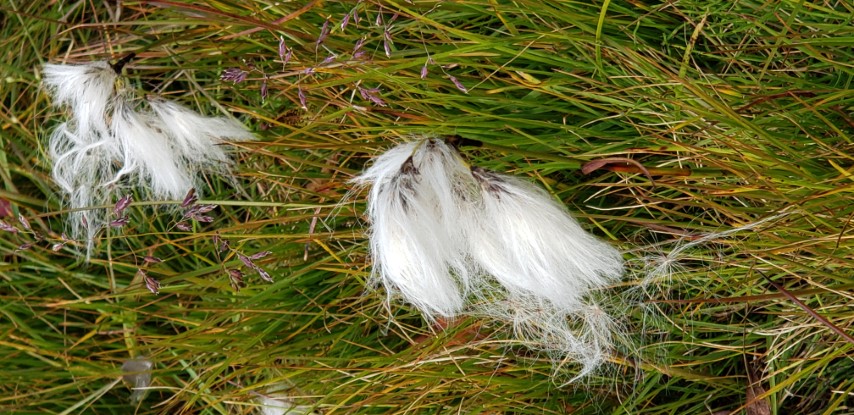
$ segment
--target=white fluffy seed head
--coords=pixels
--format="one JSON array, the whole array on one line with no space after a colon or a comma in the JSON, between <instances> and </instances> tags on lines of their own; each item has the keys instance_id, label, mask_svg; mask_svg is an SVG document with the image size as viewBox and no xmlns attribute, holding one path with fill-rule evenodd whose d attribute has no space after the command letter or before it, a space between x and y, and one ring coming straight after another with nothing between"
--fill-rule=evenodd
<instances>
[{"instance_id":1,"label":"white fluffy seed head","mask_svg":"<svg viewBox=\"0 0 854 415\"><path fill-rule=\"evenodd\" d=\"M456 267L466 267L465 263L458 260L459 246L455 247L444 223L440 201L435 199L435 190L430 184L434 178L428 178L419 166L425 167L428 173L433 168L431 164L437 162L431 153L437 148L424 142L412 142L395 147L376 159L373 165L353 181L358 185L372 185L368 198L368 217L371 223L371 250L374 278L382 282L389 294L399 293L417 308L429 321L438 317L455 317L463 309L463 298L458 281L453 274ZM458 269L455 273L464 278L465 269Z\"/></svg>"},{"instance_id":2,"label":"white fluffy seed head","mask_svg":"<svg viewBox=\"0 0 854 415\"><path fill-rule=\"evenodd\" d=\"M53 162L52 176L65 194L68 204L75 209L81 209L105 203L109 200L109 189L102 186L95 186L105 177L111 177L116 173L113 161L117 158L116 149L95 130L80 131L75 129L67 123L62 123L52 133L49 140L49 152ZM68 233L75 238L83 238L86 242L87 258L96 233L105 223L105 212L102 208L90 210L75 210L68 215Z\"/></svg>"},{"instance_id":3,"label":"white fluffy seed head","mask_svg":"<svg viewBox=\"0 0 854 415\"><path fill-rule=\"evenodd\" d=\"M180 200L193 186L194 174L182 159L176 156L174 147L170 146L169 137L165 135L159 121L150 115L138 113L122 102L113 115L111 127L115 139L123 154L122 167L111 180L102 185L110 185L119 181L123 176L134 175L141 186L149 188L154 198L160 200Z\"/></svg>"},{"instance_id":4,"label":"white fluffy seed head","mask_svg":"<svg viewBox=\"0 0 854 415\"><path fill-rule=\"evenodd\" d=\"M72 121L80 131L97 130L101 135L106 135L107 125L105 116L114 104L116 93L116 84L117 74L108 63L99 61L79 64L46 64L43 68L43 83L53 97L54 106L66 105L71 109Z\"/></svg>"},{"instance_id":5,"label":"white fluffy seed head","mask_svg":"<svg viewBox=\"0 0 854 415\"><path fill-rule=\"evenodd\" d=\"M472 174L482 189L480 202L470 222L469 250L480 267L494 277L514 295L532 294L549 300L557 306L570 309L580 305L583 296L591 290L603 287L619 279L623 271L622 258L617 250L584 231L572 216L541 189L523 180L473 167Z\"/></svg>"},{"instance_id":6,"label":"white fluffy seed head","mask_svg":"<svg viewBox=\"0 0 854 415\"><path fill-rule=\"evenodd\" d=\"M415 154L414 161L419 170L421 181L416 197L416 203L435 212L438 222L433 226L441 228L441 232L433 230L443 247L444 260L463 289L463 297L467 296L474 288L475 269L467 249L467 236L465 220L476 201L478 190L471 178L468 166L464 164L458 152L443 141L429 138Z\"/></svg>"},{"instance_id":7,"label":"white fluffy seed head","mask_svg":"<svg viewBox=\"0 0 854 415\"><path fill-rule=\"evenodd\" d=\"M59 125L52 133L49 139L49 152L53 162L52 176L63 191L71 208L80 209L109 202L109 191L97 185L106 177L112 177L115 172L114 161L120 156L119 151L112 141L107 119L116 104L116 73L107 62L93 62L81 64L46 64L43 68L43 85L53 98L53 105L70 107L71 115L68 121ZM92 247L95 234L105 223L105 212L96 209L88 211L76 210L68 215L68 233L75 238L83 238L86 242L87 260Z\"/></svg>"},{"instance_id":8,"label":"white fluffy seed head","mask_svg":"<svg viewBox=\"0 0 854 415\"><path fill-rule=\"evenodd\" d=\"M252 139L252 135L241 125L227 118L221 117L205 117L179 104L162 99L157 98L149 100L149 104L159 120L159 128L169 137L173 147L186 161L192 168L200 168L223 169L228 167L231 162L222 145L225 141L242 141Z\"/></svg>"},{"instance_id":9,"label":"white fluffy seed head","mask_svg":"<svg viewBox=\"0 0 854 415\"><path fill-rule=\"evenodd\" d=\"M535 349L548 354L559 367L569 359L581 365L579 377L589 374L602 363L612 347L612 336L618 332L609 315L594 304L590 293L620 279L623 272L622 258L617 250L584 231L571 215L540 188L522 180L477 168L469 169L454 148L436 139L423 139L396 146L375 159L371 167L352 181L359 186L370 186L367 215L371 223L370 240L374 279L382 283L389 293L399 293L430 321L438 316L449 317L465 312L497 319L510 324L517 339Z\"/></svg>"},{"instance_id":10,"label":"white fluffy seed head","mask_svg":"<svg viewBox=\"0 0 854 415\"><path fill-rule=\"evenodd\" d=\"M454 149L440 140L426 139L396 146L377 158L372 166L353 181L359 185L373 184L368 200L368 215L372 224L371 242L376 271L382 280L401 290L406 298L421 309L437 309L429 305L437 300L425 303L418 298L442 293L452 299L453 305L473 291L472 285L486 274L499 282L514 296L535 295L563 308L572 308L580 305L585 294L621 278L623 267L621 255L617 250L584 231L566 210L541 189L522 180L477 168L468 169ZM458 286L452 295L445 290L418 294L417 278L409 273L424 272L429 269L427 281L454 281ZM438 278L437 274L449 274L448 278ZM409 270L405 278L401 273L403 269ZM457 295L460 285L464 291ZM448 289L455 285L445 284Z\"/></svg>"},{"instance_id":11,"label":"white fluffy seed head","mask_svg":"<svg viewBox=\"0 0 854 415\"><path fill-rule=\"evenodd\" d=\"M69 217L69 232L73 238L86 238L87 258L90 254L95 235L107 222L105 209L94 207L110 204L118 190L136 184L156 200L179 200L196 184L201 173L212 172L227 175L230 171L230 160L219 145L222 141L250 139L253 135L229 119L204 117L180 105L160 100L151 103L152 112L139 111L133 108L131 92L117 89L117 74L107 62L94 62L84 64L48 64L43 67L43 85L52 96L54 104L67 106L72 111L69 120L56 128L50 136L49 151L54 164L52 173L55 180L66 196L71 207L76 210Z\"/></svg>"}]
</instances>

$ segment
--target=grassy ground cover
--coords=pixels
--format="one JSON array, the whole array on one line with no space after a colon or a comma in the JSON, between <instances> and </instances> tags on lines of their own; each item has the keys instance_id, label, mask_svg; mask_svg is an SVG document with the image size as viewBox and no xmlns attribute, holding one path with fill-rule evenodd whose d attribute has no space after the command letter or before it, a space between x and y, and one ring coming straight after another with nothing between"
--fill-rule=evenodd
<instances>
[{"instance_id":1,"label":"grassy ground cover","mask_svg":"<svg viewBox=\"0 0 854 415\"><path fill-rule=\"evenodd\" d=\"M0 4L0 249L0 412L17 414L258 413L258 397L281 394L317 413L710 414L854 414L854 287L851 219L854 215L854 6L847 0L761 1L367 1L357 2L289 1L121 2L8 0ZM427 324L404 303L385 307L383 292L366 292L369 273L362 195L348 195L348 182L376 153L414 134L456 136L483 143L462 148L471 163L535 180L564 202L589 230L623 249L629 269L624 283L600 295L611 300L626 339L601 372L565 386L577 366L559 364L515 341L510 329L499 322L473 318L450 322L444 329ZM88 264L78 255L81 243L62 239L64 206L51 177L45 137L65 116L40 88L40 64L119 59L132 51L138 55L124 70L137 95L156 93L211 115L231 114L257 133L258 140L237 145L237 184L210 177L202 201L216 206L212 221L181 231L181 201L146 203L144 188L134 195L127 226L103 231ZM144 357L154 363L151 390L135 404L121 378L124 361ZM275 280L268 284L237 257L271 251L255 262ZM158 295L146 288L145 275L161 283ZM226 71L246 77L239 82L220 79Z\"/></svg>"}]
</instances>

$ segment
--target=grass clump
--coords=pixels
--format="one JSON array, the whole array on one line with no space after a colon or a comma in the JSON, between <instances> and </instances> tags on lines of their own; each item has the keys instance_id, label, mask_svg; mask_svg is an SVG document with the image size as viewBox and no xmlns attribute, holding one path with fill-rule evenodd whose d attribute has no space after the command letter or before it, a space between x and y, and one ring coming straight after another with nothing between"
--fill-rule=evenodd
<instances>
[{"instance_id":1,"label":"grass clump","mask_svg":"<svg viewBox=\"0 0 854 415\"><path fill-rule=\"evenodd\" d=\"M852 343L830 327L852 334L852 244L850 234L854 75L854 9L848 1L790 2L432 2L120 2L8 2L1 5L0 218L5 223L0 244L0 413L170 413L234 414L258 412L259 396L287 395L292 403L319 413L770 413L837 414L852 413ZM455 322L443 330L430 326L403 304L385 309L382 294L364 292L369 270L360 197L340 205L350 179L378 152L412 134L455 135L484 144L463 149L472 164L536 180L572 209L589 229L626 251L632 276L605 295L622 300L621 324L632 341L612 355L608 368L574 385L561 385L578 368L569 363L555 372L550 360L513 341L506 326L475 318ZM142 93L158 93L209 115L234 115L257 133L258 141L239 143L237 187L210 176L201 203L216 205L211 223L189 222L187 231L175 227L184 219L179 200L155 206L141 192L127 211L129 224L101 233L89 264L79 259L80 242L63 239L63 204L51 179L44 139L62 117L38 86L43 62L115 60L132 51L139 57L126 67L127 81ZM144 358L154 363L150 391L135 404L121 381L124 361ZM239 258L271 251L253 262L273 278L271 284ZM588 161L615 159L583 174ZM161 284L156 296L145 285L149 278Z\"/></svg>"}]
</instances>

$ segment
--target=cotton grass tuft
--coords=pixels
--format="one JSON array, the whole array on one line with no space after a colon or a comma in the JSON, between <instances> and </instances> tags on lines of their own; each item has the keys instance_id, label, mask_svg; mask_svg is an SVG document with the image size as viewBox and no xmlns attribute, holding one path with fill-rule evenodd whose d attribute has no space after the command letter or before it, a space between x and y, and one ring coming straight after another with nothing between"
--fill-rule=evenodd
<instances>
[{"instance_id":1,"label":"cotton grass tuft","mask_svg":"<svg viewBox=\"0 0 854 415\"><path fill-rule=\"evenodd\" d=\"M452 318L462 311L463 305L460 276L465 279L467 264L462 259L460 238L451 236L443 220L444 210L452 211L453 207L443 206L450 201L440 198L430 184L444 180L440 177L426 177L424 173L432 173L437 167L433 164L446 162L441 152L433 154L437 147L431 144L422 147L423 142L413 142L396 147L377 158L371 168L352 181L359 186L372 185L368 197L368 217L372 225L370 240L374 279L382 282L390 296L399 293L417 308L430 321L439 317ZM457 270L458 276L453 275L450 270Z\"/></svg>"},{"instance_id":2,"label":"cotton grass tuft","mask_svg":"<svg viewBox=\"0 0 854 415\"><path fill-rule=\"evenodd\" d=\"M46 64L43 69L43 85L52 97L54 105L70 108L69 119L55 128L49 139L49 153L53 162L52 175L73 211L68 220L71 237L85 239L88 259L96 235L107 223L107 210L102 207L111 204L119 191L134 185L152 200L178 200L191 189L199 186L201 173L209 172L228 175L231 163L221 144L225 142L251 139L252 135L242 126L227 118L204 117L176 103L156 98L149 101L150 110L140 109L130 90L122 87L117 71L124 60L113 66L106 62L96 62L81 64Z\"/></svg>"},{"instance_id":3,"label":"cotton grass tuft","mask_svg":"<svg viewBox=\"0 0 854 415\"><path fill-rule=\"evenodd\" d=\"M193 173L174 153L175 149L168 136L164 134L163 124L149 114L141 114L134 110L126 103L122 102L114 113L111 131L115 140L122 152L121 167L112 179L101 185L106 186L117 184L124 176L132 176L136 178L140 187L149 189L155 199L179 200L192 188Z\"/></svg>"},{"instance_id":4,"label":"cotton grass tuft","mask_svg":"<svg viewBox=\"0 0 854 415\"><path fill-rule=\"evenodd\" d=\"M592 289L603 287L618 280L623 270L621 255L616 249L585 232L570 214L541 189L520 179L474 167L471 173L483 189L470 223L476 226L469 240L469 249L475 261L512 293L524 293L547 299L554 305L571 309L581 305L582 297Z\"/></svg>"},{"instance_id":5,"label":"cotton grass tuft","mask_svg":"<svg viewBox=\"0 0 854 415\"><path fill-rule=\"evenodd\" d=\"M66 106L70 108L71 120L77 131L86 132L93 132L101 136L108 136L107 121L106 116L116 102L116 81L118 76L115 70L106 62L92 62L81 64L45 64L43 71L43 83L51 94L56 106Z\"/></svg>"},{"instance_id":6,"label":"cotton grass tuft","mask_svg":"<svg viewBox=\"0 0 854 415\"><path fill-rule=\"evenodd\" d=\"M619 251L584 231L575 219L543 190L523 180L467 165L455 149L441 140L426 138L395 146L376 158L371 166L352 181L359 186L369 186L367 216L371 226L370 241L374 280L382 282L390 299L398 295L417 308L428 321L468 314L484 316L508 323L519 340L550 355L559 366L567 359L581 364L580 376L590 373L605 359L617 329L610 316L589 299L589 294L620 280L623 274L623 262Z\"/></svg>"},{"instance_id":7,"label":"cotton grass tuft","mask_svg":"<svg viewBox=\"0 0 854 415\"><path fill-rule=\"evenodd\" d=\"M177 103L156 97L149 100L149 104L160 123L164 131L189 166L198 169L207 169L224 172L231 166L231 161L222 145L229 141L243 141L252 138L245 128L232 120L221 117L205 117Z\"/></svg>"}]
</instances>

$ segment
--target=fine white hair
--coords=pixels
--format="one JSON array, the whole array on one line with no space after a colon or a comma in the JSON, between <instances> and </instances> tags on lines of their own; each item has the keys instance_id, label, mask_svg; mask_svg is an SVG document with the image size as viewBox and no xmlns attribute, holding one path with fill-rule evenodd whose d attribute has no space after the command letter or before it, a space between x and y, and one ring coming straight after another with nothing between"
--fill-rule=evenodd
<instances>
[{"instance_id":1,"label":"fine white hair","mask_svg":"<svg viewBox=\"0 0 854 415\"><path fill-rule=\"evenodd\" d=\"M593 303L588 294L618 281L623 276L623 261L619 251L586 232L568 212L542 189L524 180L474 167L469 168L454 148L437 139L427 138L395 146L376 158L371 166L352 181L359 186L371 186L367 200L367 215L371 225L369 236L374 278L382 283L390 295L398 293L431 321L438 316L446 318L467 314L484 316L508 323L520 341L549 354L558 365L567 358L582 365L579 377L591 372L603 362L612 346L612 337L618 330L607 313Z\"/></svg>"},{"instance_id":2,"label":"fine white hair","mask_svg":"<svg viewBox=\"0 0 854 415\"><path fill-rule=\"evenodd\" d=\"M623 269L621 255L617 250L584 231L567 210L541 189L524 180L474 167L471 172L482 188L480 201L467 224L473 227L469 249L476 262L510 292L520 294L528 293L547 299L557 306L571 309L581 305L582 297L592 289L603 287L620 279Z\"/></svg>"},{"instance_id":3,"label":"fine white hair","mask_svg":"<svg viewBox=\"0 0 854 415\"><path fill-rule=\"evenodd\" d=\"M429 320L435 320L436 316L448 318L456 315L463 309L463 297L458 283L448 269L457 262L454 253L457 247L451 245L442 222L441 211L435 200L429 202L434 192L426 183L418 165L424 160L421 143L412 142L397 147L378 157L370 168L352 181L359 186L372 185L368 198L368 218L371 224L370 239L370 250L373 262L373 279L381 281L390 297L398 293L415 306ZM416 163L416 153L422 153L418 158Z\"/></svg>"},{"instance_id":4,"label":"fine white hair","mask_svg":"<svg viewBox=\"0 0 854 415\"><path fill-rule=\"evenodd\" d=\"M169 199L176 200L184 196L192 186L193 174L175 154L175 148L170 144L168 136L164 134L162 123L148 114L140 114L125 103L121 103L113 114L111 127L114 138L123 154L122 166L112 179L102 184L104 186L115 184L125 176L132 175L136 177L140 186L149 188L154 198L160 200Z\"/></svg>"},{"instance_id":5,"label":"fine white hair","mask_svg":"<svg viewBox=\"0 0 854 415\"><path fill-rule=\"evenodd\" d=\"M472 314L494 320L507 325L511 329L515 339L530 349L541 353L552 361L556 369L573 364L578 366L569 383L595 371L608 357L611 350L614 346L615 337L619 337L620 328L615 324L612 317L594 302L590 301L571 310L559 307L544 298L534 295L514 294L498 289L490 294L500 293L507 296L486 301L482 298L472 306Z\"/></svg>"},{"instance_id":6,"label":"fine white hair","mask_svg":"<svg viewBox=\"0 0 854 415\"><path fill-rule=\"evenodd\" d=\"M105 116L112 108L116 100L116 81L118 76L115 70L106 62L97 62L78 64L45 64L43 70L43 82L53 97L53 104L57 106L68 106L71 111L71 121L75 126L76 130L85 132L94 131L100 136L108 136L107 122Z\"/></svg>"},{"instance_id":7,"label":"fine white hair","mask_svg":"<svg viewBox=\"0 0 854 415\"><path fill-rule=\"evenodd\" d=\"M217 118L205 117L177 103L160 98L149 99L149 104L160 123L164 133L170 137L173 146L182 156L191 167L198 168L221 169L230 166L231 162L222 145L227 141L241 141L251 139L251 134L241 125L230 119L222 117Z\"/></svg>"},{"instance_id":8,"label":"fine white hair","mask_svg":"<svg viewBox=\"0 0 854 415\"><path fill-rule=\"evenodd\" d=\"M53 161L52 176L66 196L69 204L73 209L68 218L69 232L75 238L81 237L86 240L87 256L91 249L94 235L104 224L105 212L101 209L89 211L82 210L95 204L102 204L109 201L109 190L97 185L104 177L111 177L116 173L112 161L121 156L118 148L112 140L112 135L108 126L107 115L113 111L117 99L116 86L117 75L107 62L92 62L84 64L45 64L43 71L43 83L52 96L54 105L69 107L71 115L68 121L61 124L51 133L49 140L49 153Z\"/></svg>"},{"instance_id":9,"label":"fine white hair","mask_svg":"<svg viewBox=\"0 0 854 415\"><path fill-rule=\"evenodd\" d=\"M85 239L87 260L91 252L95 235L107 223L105 206L111 204L119 192L136 185L153 200L178 200L190 190L200 184L199 176L205 172L229 174L231 161L220 145L224 142L252 139L252 134L239 124L228 118L206 117L175 103L155 98L148 103L151 110L140 110L130 91L121 87L116 69L107 62L93 62L82 64L46 64L43 69L43 84L52 97L54 105L69 107L70 117L50 134L49 151L53 163L52 176L64 194L72 210L68 220L71 237Z\"/></svg>"}]
</instances>

